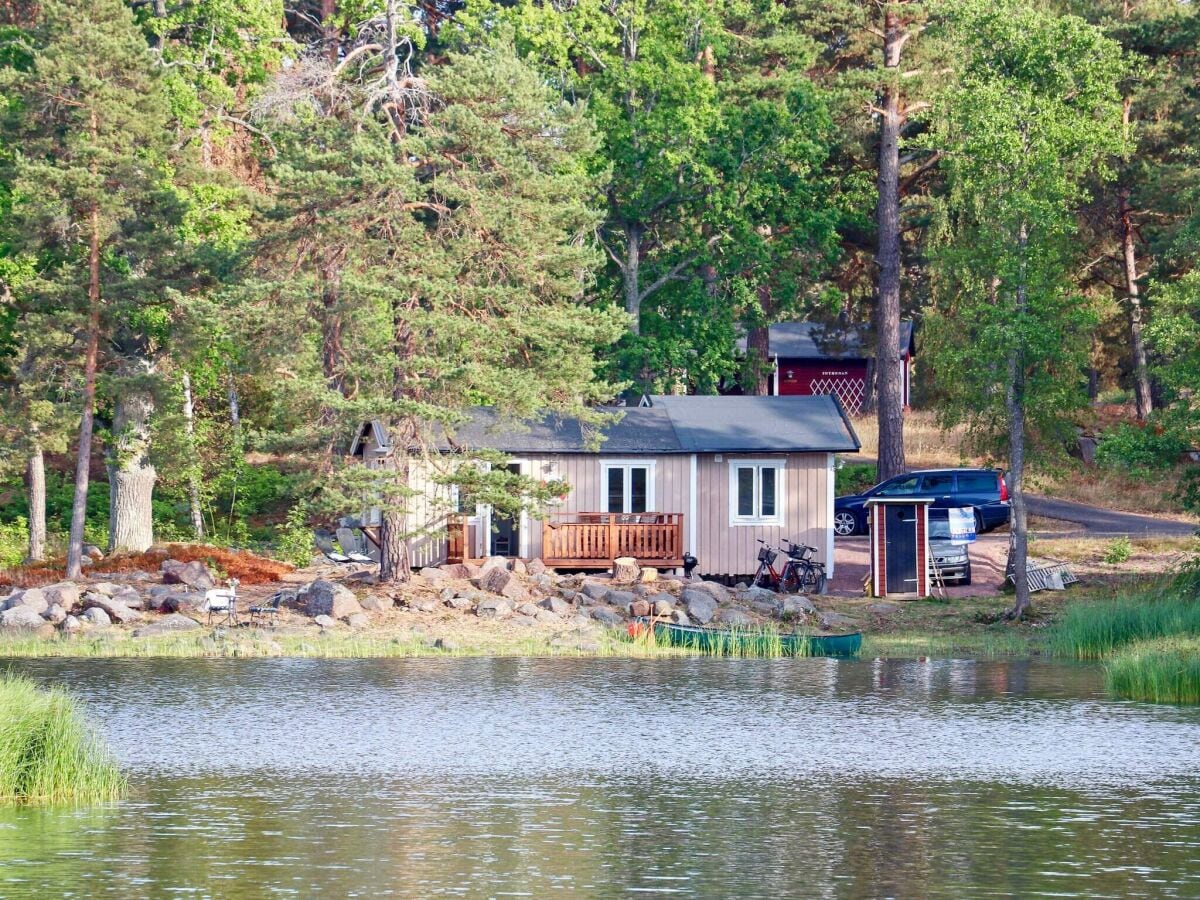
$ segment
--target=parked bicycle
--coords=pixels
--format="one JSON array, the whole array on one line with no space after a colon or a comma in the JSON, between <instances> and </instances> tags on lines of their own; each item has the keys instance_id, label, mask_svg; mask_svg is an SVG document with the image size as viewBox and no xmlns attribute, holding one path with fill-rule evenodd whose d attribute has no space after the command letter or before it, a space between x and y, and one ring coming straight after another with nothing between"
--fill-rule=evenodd
<instances>
[{"instance_id":1,"label":"parked bicycle","mask_svg":"<svg viewBox=\"0 0 1200 900\"><path fill-rule=\"evenodd\" d=\"M759 565L752 582L753 586L784 593L823 593L828 582L824 564L813 560L812 555L817 548L783 539L788 548L776 550L761 539L757 540L762 546L758 554ZM776 570L774 564L780 552L785 553L788 559L781 570Z\"/></svg>"},{"instance_id":2,"label":"parked bicycle","mask_svg":"<svg viewBox=\"0 0 1200 900\"><path fill-rule=\"evenodd\" d=\"M788 546L789 563L785 568L785 580L790 570L797 586L795 592L823 594L827 585L827 575L824 563L814 561L812 557L817 548L808 545L800 544L784 539ZM786 579L784 585L790 584Z\"/></svg>"}]
</instances>

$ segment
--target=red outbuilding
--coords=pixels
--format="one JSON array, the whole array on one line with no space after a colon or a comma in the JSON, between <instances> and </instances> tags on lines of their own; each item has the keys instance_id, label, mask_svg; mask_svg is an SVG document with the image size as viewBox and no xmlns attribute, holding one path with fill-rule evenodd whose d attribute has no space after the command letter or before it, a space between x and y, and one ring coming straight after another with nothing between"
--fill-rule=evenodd
<instances>
[{"instance_id":1,"label":"red outbuilding","mask_svg":"<svg viewBox=\"0 0 1200 900\"><path fill-rule=\"evenodd\" d=\"M862 412L867 395L873 367L874 347L863 328L845 328L809 322L783 322L769 328L769 352L775 368L771 393L778 395L836 395L849 413L856 414ZM900 353L903 364L903 401L906 408L910 402L911 368L915 350L912 321L905 320L900 323Z\"/></svg>"}]
</instances>

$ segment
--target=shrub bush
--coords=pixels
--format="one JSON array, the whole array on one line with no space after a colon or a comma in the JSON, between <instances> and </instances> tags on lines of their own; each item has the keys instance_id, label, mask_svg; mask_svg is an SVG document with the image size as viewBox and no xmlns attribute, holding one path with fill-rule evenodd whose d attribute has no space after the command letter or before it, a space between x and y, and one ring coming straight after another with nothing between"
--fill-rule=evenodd
<instances>
[{"instance_id":1,"label":"shrub bush","mask_svg":"<svg viewBox=\"0 0 1200 900\"><path fill-rule=\"evenodd\" d=\"M285 523L276 530L274 545L274 557L301 568L311 564L314 553L314 541L313 534L307 523L307 505L299 501L289 511Z\"/></svg>"},{"instance_id":2,"label":"shrub bush","mask_svg":"<svg viewBox=\"0 0 1200 900\"><path fill-rule=\"evenodd\" d=\"M1189 449L1189 442L1185 431L1170 421L1158 419L1143 425L1122 423L1106 431L1100 436L1096 453L1096 462L1103 466L1134 471L1169 468L1177 463L1185 450Z\"/></svg>"},{"instance_id":3,"label":"shrub bush","mask_svg":"<svg viewBox=\"0 0 1200 900\"><path fill-rule=\"evenodd\" d=\"M22 563L25 558L28 548L28 529L26 520L22 517L16 517L13 521L6 523L0 523L0 569L14 568Z\"/></svg>"},{"instance_id":4,"label":"shrub bush","mask_svg":"<svg viewBox=\"0 0 1200 900\"><path fill-rule=\"evenodd\" d=\"M1122 536L1117 538L1110 542L1102 561L1111 564L1119 564L1127 561L1132 556L1133 548L1130 539L1126 536Z\"/></svg>"},{"instance_id":5,"label":"shrub bush","mask_svg":"<svg viewBox=\"0 0 1200 900\"><path fill-rule=\"evenodd\" d=\"M859 494L873 486L876 482L876 467L870 464L856 463L850 463L836 469L835 474L835 491L838 496L853 495Z\"/></svg>"}]
</instances>

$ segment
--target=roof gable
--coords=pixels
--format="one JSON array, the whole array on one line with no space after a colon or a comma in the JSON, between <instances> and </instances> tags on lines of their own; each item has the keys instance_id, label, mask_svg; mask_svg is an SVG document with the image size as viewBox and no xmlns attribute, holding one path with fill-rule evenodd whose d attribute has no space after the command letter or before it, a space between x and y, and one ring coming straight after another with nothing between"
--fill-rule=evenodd
<instances>
[{"instance_id":1,"label":"roof gable","mask_svg":"<svg viewBox=\"0 0 1200 900\"><path fill-rule=\"evenodd\" d=\"M874 345L866 326L843 327L812 322L780 322L769 327L769 353L782 359L862 359L874 356ZM902 320L900 324L899 349L901 354L914 352L914 330L912 320ZM744 351L746 347L745 337L738 340L738 348Z\"/></svg>"}]
</instances>

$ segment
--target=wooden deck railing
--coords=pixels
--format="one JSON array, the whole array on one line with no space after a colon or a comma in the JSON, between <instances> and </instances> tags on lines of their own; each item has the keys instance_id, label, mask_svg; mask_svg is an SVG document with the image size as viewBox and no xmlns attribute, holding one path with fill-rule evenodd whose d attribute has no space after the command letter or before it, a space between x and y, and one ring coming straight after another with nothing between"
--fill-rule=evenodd
<instances>
[{"instance_id":1,"label":"wooden deck railing","mask_svg":"<svg viewBox=\"0 0 1200 900\"><path fill-rule=\"evenodd\" d=\"M636 514L578 513L549 517L542 524L542 559L548 566L570 568L605 567L618 557L633 557L643 564L670 567L682 567L683 515L678 513L644 513Z\"/></svg>"},{"instance_id":2,"label":"wooden deck railing","mask_svg":"<svg viewBox=\"0 0 1200 900\"><path fill-rule=\"evenodd\" d=\"M447 521L447 562L451 564L462 563L468 558L467 547L467 526L466 517L461 515L450 515Z\"/></svg>"}]
</instances>

